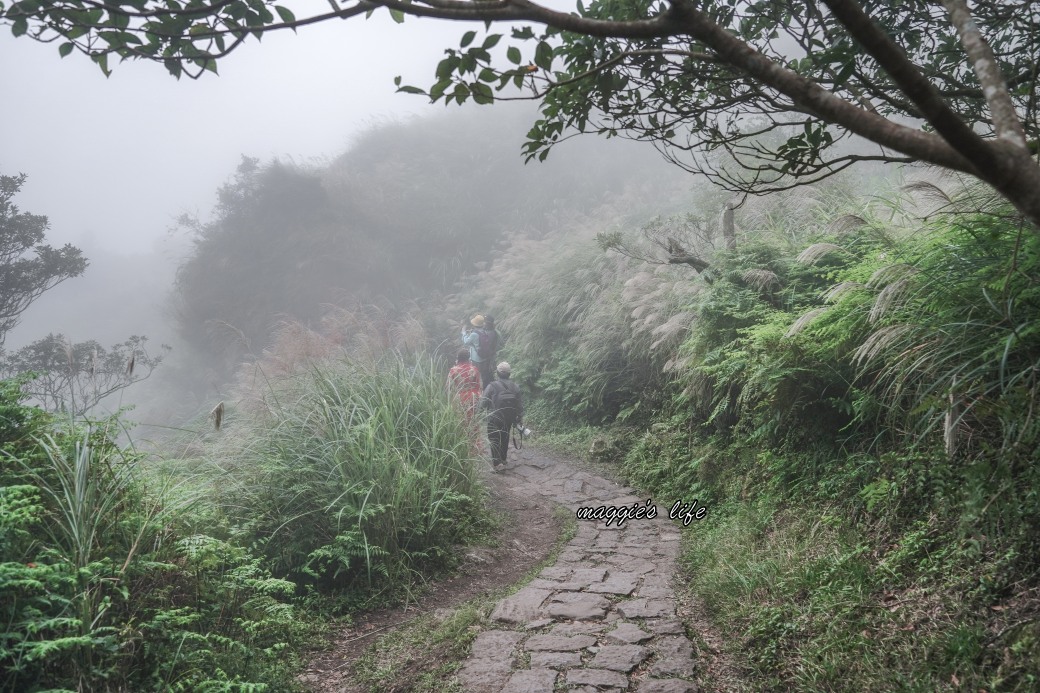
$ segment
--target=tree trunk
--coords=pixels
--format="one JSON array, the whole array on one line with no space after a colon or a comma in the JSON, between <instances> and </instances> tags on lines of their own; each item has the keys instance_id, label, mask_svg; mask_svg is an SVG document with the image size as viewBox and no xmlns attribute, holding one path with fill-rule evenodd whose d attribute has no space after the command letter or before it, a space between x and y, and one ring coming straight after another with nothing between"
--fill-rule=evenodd
<instances>
[{"instance_id":1,"label":"tree trunk","mask_svg":"<svg viewBox=\"0 0 1040 693\"><path fill-rule=\"evenodd\" d=\"M734 217L734 212L735 206L733 202L726 202L722 216L722 234L725 241L725 245L728 250L734 250L736 247L736 241Z\"/></svg>"}]
</instances>

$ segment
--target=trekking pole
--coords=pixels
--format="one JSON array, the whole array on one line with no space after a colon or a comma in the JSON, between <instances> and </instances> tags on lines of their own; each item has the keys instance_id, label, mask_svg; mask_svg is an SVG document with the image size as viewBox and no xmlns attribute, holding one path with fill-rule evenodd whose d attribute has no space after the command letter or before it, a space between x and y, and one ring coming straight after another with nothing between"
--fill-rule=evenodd
<instances>
[{"instance_id":1,"label":"trekking pole","mask_svg":"<svg viewBox=\"0 0 1040 693\"><path fill-rule=\"evenodd\" d=\"M512 426L512 442L515 449L520 450L523 446L523 432L519 424L514 423Z\"/></svg>"}]
</instances>

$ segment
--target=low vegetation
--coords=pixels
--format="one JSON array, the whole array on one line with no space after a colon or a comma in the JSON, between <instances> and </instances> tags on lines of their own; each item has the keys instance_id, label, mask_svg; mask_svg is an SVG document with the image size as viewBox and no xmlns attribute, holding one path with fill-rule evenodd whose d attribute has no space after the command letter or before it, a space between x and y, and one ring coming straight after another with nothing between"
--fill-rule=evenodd
<instances>
[{"instance_id":1,"label":"low vegetation","mask_svg":"<svg viewBox=\"0 0 1040 693\"><path fill-rule=\"evenodd\" d=\"M455 547L482 531L486 515L463 418L444 391L442 369L429 359L392 356L376 361L343 352L298 360L288 369L285 348L298 343L287 339L249 374L270 367L265 380L241 379L242 406L221 413L220 429L190 443L183 458L160 460L116 444L117 421L71 423L24 404L18 382L5 382L0 403L4 451L0 496L0 603L6 625L0 644L4 691L105 690L259 691L299 689L293 678L303 650L327 616L402 597L432 573L450 566Z\"/></svg>"},{"instance_id":2,"label":"low vegetation","mask_svg":"<svg viewBox=\"0 0 1040 693\"><path fill-rule=\"evenodd\" d=\"M868 200L837 180L826 186L750 201L739 212L742 231L735 249L712 248L687 231L717 217L721 204L706 200L696 218L662 219L643 235L674 238L706 259L702 273L654 255L655 246L630 234L584 232L576 238L545 238L543 258L516 269L505 256L472 289L471 300L481 300L498 315L516 377L537 399L530 408L531 427L618 466L631 482L665 500L697 498L710 506L710 520L687 530L684 557L688 588L707 605L744 664L750 690L954 690L1029 691L1040 685L1038 576L1037 377L1037 241L1024 222L991 198L969 187L953 195L925 181Z\"/></svg>"},{"instance_id":3,"label":"low vegetation","mask_svg":"<svg viewBox=\"0 0 1040 693\"><path fill-rule=\"evenodd\" d=\"M2 691L87 690L293 691L300 654L327 620L410 596L426 577L451 568L458 546L489 532L484 497L463 420L445 392L444 377L460 320L478 310L495 314L506 341L502 353L527 397L526 422L544 442L611 464L662 504L699 499L710 515L685 531L683 562L689 593L706 605L751 690L1033 691L1040 685L1040 484L1038 235L1007 205L979 189L927 182L898 187L843 178L742 203L732 245L717 232L733 200L697 191L681 215L647 219L647 207L676 210L656 189L620 180L609 203L538 205L520 195L488 191L506 212L478 230L474 210L440 207L411 215L363 195L354 171L366 170L397 186L429 178L398 149L379 159L391 130L374 132L330 168L312 171L247 160L211 222L196 224L199 244L180 273L181 324L198 348L212 355L215 380L232 380L223 402L184 439L167 441L164 455L127 448L121 420L68 420L25 404L25 378L0 387L0 583ZM471 604L449 619L430 620L384 639L359 665L358 676L370 686L404 685L433 690L449 681L484 608ZM420 648L446 657L425 674L403 661ZM362 299L389 272L392 301ZM483 161L458 163L474 181L491 182ZM263 271L242 247L288 266ZM522 190L545 200L538 181L524 177ZM338 287L353 297L333 308L325 304ZM301 319L273 327L282 312ZM241 241L262 226L256 245ZM439 225L439 237L415 219Z\"/></svg>"}]
</instances>

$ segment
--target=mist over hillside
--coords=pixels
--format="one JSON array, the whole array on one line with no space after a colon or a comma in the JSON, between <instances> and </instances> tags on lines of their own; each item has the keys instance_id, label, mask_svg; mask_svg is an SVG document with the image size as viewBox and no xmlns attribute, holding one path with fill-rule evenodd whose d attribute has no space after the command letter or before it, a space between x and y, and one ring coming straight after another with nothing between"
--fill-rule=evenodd
<instances>
[{"instance_id":1,"label":"mist over hillside","mask_svg":"<svg viewBox=\"0 0 1040 693\"><path fill-rule=\"evenodd\" d=\"M76 343L91 340L107 346L133 335L147 336L150 352L167 343L174 348L150 380L123 392L117 404L138 403L138 421L184 419L213 405L240 364L262 355L280 326L292 321L316 327L332 306L379 305L393 313L423 305L424 311L439 310L467 276L475 276L520 239L565 233L579 222L609 228L688 206L691 177L670 165L650 148L619 139L580 138L560 145L546 161L525 163L519 150L536 111L525 103L494 110L466 109L373 124L352 137L346 150L306 162L252 159L244 152L240 166L214 194L213 210L185 216L171 191L169 228L141 232L159 236L151 253L118 254L87 236L81 244L90 263L84 275L62 282L32 305L5 343L9 353L54 333Z\"/></svg>"},{"instance_id":2,"label":"mist over hillside","mask_svg":"<svg viewBox=\"0 0 1040 693\"><path fill-rule=\"evenodd\" d=\"M525 165L518 153L523 124L531 117L530 109L516 109L506 117L482 112L460 112L376 126L356 137L349 149L326 165L304 166L244 159L235 177L222 188L212 216L189 222L194 234L194 250L178 270L174 298L179 335L219 372L228 373L244 359L261 354L277 325L293 319L312 325L321 319L326 305L387 301L400 307L452 292L458 280L487 266L496 245L518 237L538 237L567 225L572 219L609 209L602 219L604 226L618 222L618 199L627 199L626 215L654 212L679 204L689 179L644 147L588 139L567 144L546 163Z\"/></svg>"},{"instance_id":3,"label":"mist over hillside","mask_svg":"<svg viewBox=\"0 0 1040 693\"><path fill-rule=\"evenodd\" d=\"M10 352L51 333L62 333L74 341L93 339L105 344L116 342L131 334L147 335L155 344L174 338L166 297L175 274L175 269L187 247L182 239L178 250L178 238L168 238L156 244L156 249L148 253L118 254L99 244L81 243L80 247L90 263L82 276L66 280L37 299L23 315L20 324L8 334L4 347Z\"/></svg>"}]
</instances>

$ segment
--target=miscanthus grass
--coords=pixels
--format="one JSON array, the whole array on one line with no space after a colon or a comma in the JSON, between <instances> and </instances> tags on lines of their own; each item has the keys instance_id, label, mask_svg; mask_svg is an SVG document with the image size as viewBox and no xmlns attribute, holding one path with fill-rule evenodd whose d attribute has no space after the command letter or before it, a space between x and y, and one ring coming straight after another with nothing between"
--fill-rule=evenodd
<instances>
[{"instance_id":1,"label":"miscanthus grass","mask_svg":"<svg viewBox=\"0 0 1040 693\"><path fill-rule=\"evenodd\" d=\"M317 360L290 376L266 383L266 390L252 401L253 415L237 420L231 415L225 425L229 438L213 458L223 472L218 483L221 500L232 524L268 557L275 572L321 586L379 592L406 587L427 570L449 562L454 550L482 523L482 489L465 421L445 389L446 366L425 358L408 360L392 354L377 362L345 356Z\"/></svg>"}]
</instances>

